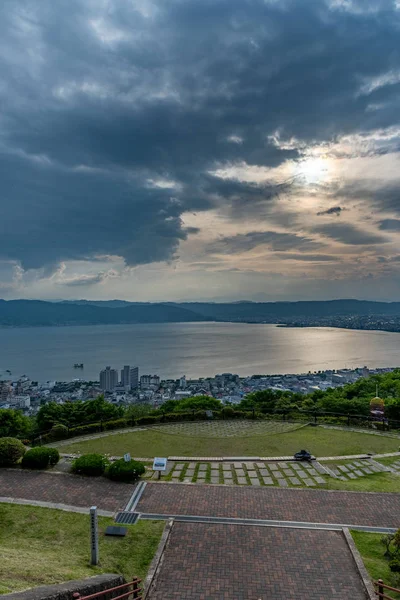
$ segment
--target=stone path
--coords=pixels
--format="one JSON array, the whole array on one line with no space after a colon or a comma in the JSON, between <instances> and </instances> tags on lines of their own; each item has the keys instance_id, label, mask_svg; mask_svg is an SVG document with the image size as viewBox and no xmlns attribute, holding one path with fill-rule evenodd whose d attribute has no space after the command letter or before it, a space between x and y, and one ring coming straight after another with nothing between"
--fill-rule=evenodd
<instances>
[{"instance_id":1,"label":"stone path","mask_svg":"<svg viewBox=\"0 0 400 600\"><path fill-rule=\"evenodd\" d=\"M187 600L269 600L297 600L302 597L311 600L343 600L348 597L354 600L366 600L365 590L342 532L286 529L230 525L174 523L155 583L155 588L149 592L148 600L182 599Z\"/></svg>"},{"instance_id":2,"label":"stone path","mask_svg":"<svg viewBox=\"0 0 400 600\"><path fill-rule=\"evenodd\" d=\"M197 463L191 462L177 462L173 466L167 478L174 482L197 483L230 484L260 486L270 486L277 485L281 487L298 486L314 487L318 485L326 486L326 479L320 474L324 472L318 464L312 463L280 462L274 463L245 461L247 462L222 462Z\"/></svg>"},{"instance_id":3,"label":"stone path","mask_svg":"<svg viewBox=\"0 0 400 600\"><path fill-rule=\"evenodd\" d=\"M387 470L384 466L372 460L363 460L361 461L347 462L343 465L325 465L339 479L345 481L352 480L379 472L386 472Z\"/></svg>"},{"instance_id":4,"label":"stone path","mask_svg":"<svg viewBox=\"0 0 400 600\"><path fill-rule=\"evenodd\" d=\"M268 461L222 462L198 462L178 461L174 463L169 462L170 470L165 478L167 481L202 484L207 483L216 484L291 487L326 487L330 476L345 481L361 478L380 472L387 472L388 468L371 459L362 459L338 465L332 462L322 464L318 461L310 462L279 461L275 462ZM400 459L398 463L400 472Z\"/></svg>"},{"instance_id":5,"label":"stone path","mask_svg":"<svg viewBox=\"0 0 400 600\"><path fill-rule=\"evenodd\" d=\"M137 512L166 515L189 515L304 522L396 528L400 526L400 494L390 493L369 493L304 489L298 490L261 487L257 488L236 486L198 486L179 484L158 484L149 482L136 508Z\"/></svg>"},{"instance_id":6,"label":"stone path","mask_svg":"<svg viewBox=\"0 0 400 600\"><path fill-rule=\"evenodd\" d=\"M88 478L57 473L51 473L5 469L0 469L0 497L19 498L84 507L88 508L93 505L97 505L99 509L113 512L125 508L136 486L127 484L113 482L104 478Z\"/></svg>"}]
</instances>

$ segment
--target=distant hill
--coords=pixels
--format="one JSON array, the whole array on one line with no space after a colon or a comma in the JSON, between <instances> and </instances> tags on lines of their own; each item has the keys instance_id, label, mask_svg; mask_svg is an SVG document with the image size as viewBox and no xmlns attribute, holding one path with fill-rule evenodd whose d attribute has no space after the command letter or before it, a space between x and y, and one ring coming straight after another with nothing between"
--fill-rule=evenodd
<instances>
[{"instance_id":1,"label":"distant hill","mask_svg":"<svg viewBox=\"0 0 400 600\"><path fill-rule=\"evenodd\" d=\"M391 318L400 319L400 302L390 303L342 299L344 300L257 303L258 302L208 303L203 302L183 303L133 303L119 300L103 301L90 301L86 300L50 302L31 300L0 300L0 326L49 326L72 325L140 323L186 322L213 321L294 324L303 322L313 324L329 324L329 320L351 317L383 317L387 320ZM343 326L341 320L337 326ZM359 323L355 328L362 328Z\"/></svg>"},{"instance_id":2,"label":"distant hill","mask_svg":"<svg viewBox=\"0 0 400 600\"><path fill-rule=\"evenodd\" d=\"M179 306L184 307L211 319L230 321L255 321L278 322L289 319L310 318L317 318L350 315L358 316L375 315L400 315L400 302L387 303L383 302L364 301L348 299L320 301L277 302L263 303L252 302L230 303L180 303Z\"/></svg>"},{"instance_id":3,"label":"distant hill","mask_svg":"<svg viewBox=\"0 0 400 600\"><path fill-rule=\"evenodd\" d=\"M203 315L193 312L188 308L167 304L130 305L117 308L102 307L90 304L57 303L40 301L24 300L16 300L8 301L0 300L0 326L50 326L73 325L108 324L141 323L181 322L192 322L208 320Z\"/></svg>"}]
</instances>

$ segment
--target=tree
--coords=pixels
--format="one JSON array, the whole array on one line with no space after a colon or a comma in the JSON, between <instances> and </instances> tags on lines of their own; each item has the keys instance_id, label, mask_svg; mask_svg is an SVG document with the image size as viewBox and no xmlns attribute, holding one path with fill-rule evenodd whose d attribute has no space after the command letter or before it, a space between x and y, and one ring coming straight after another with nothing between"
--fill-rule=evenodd
<instances>
[{"instance_id":1,"label":"tree","mask_svg":"<svg viewBox=\"0 0 400 600\"><path fill-rule=\"evenodd\" d=\"M0 437L14 437L23 438L28 437L32 429L32 422L29 418L25 416L19 411L11 409L2 409L0 412Z\"/></svg>"}]
</instances>

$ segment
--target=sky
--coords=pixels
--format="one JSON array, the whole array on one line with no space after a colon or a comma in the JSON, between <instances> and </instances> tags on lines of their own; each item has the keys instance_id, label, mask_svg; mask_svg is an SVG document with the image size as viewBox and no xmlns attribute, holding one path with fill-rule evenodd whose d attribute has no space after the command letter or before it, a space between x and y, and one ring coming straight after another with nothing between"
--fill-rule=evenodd
<instances>
[{"instance_id":1,"label":"sky","mask_svg":"<svg viewBox=\"0 0 400 600\"><path fill-rule=\"evenodd\" d=\"M400 0L379 0L1 0L0 9L0 297L52 299L125 299L134 301L241 300L265 301L342 298L400 300Z\"/></svg>"}]
</instances>

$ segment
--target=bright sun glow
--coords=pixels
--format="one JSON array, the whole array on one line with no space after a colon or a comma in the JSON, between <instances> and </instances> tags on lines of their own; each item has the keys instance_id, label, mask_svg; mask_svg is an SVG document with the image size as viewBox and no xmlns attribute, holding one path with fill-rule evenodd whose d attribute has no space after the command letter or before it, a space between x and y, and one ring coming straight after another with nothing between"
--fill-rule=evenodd
<instances>
[{"instance_id":1,"label":"bright sun glow","mask_svg":"<svg viewBox=\"0 0 400 600\"><path fill-rule=\"evenodd\" d=\"M329 166L330 168L329 160L322 158L314 158L310 157L296 164L296 176L299 177L304 178L307 183L316 183L320 182L324 180L328 177L329 173Z\"/></svg>"}]
</instances>

